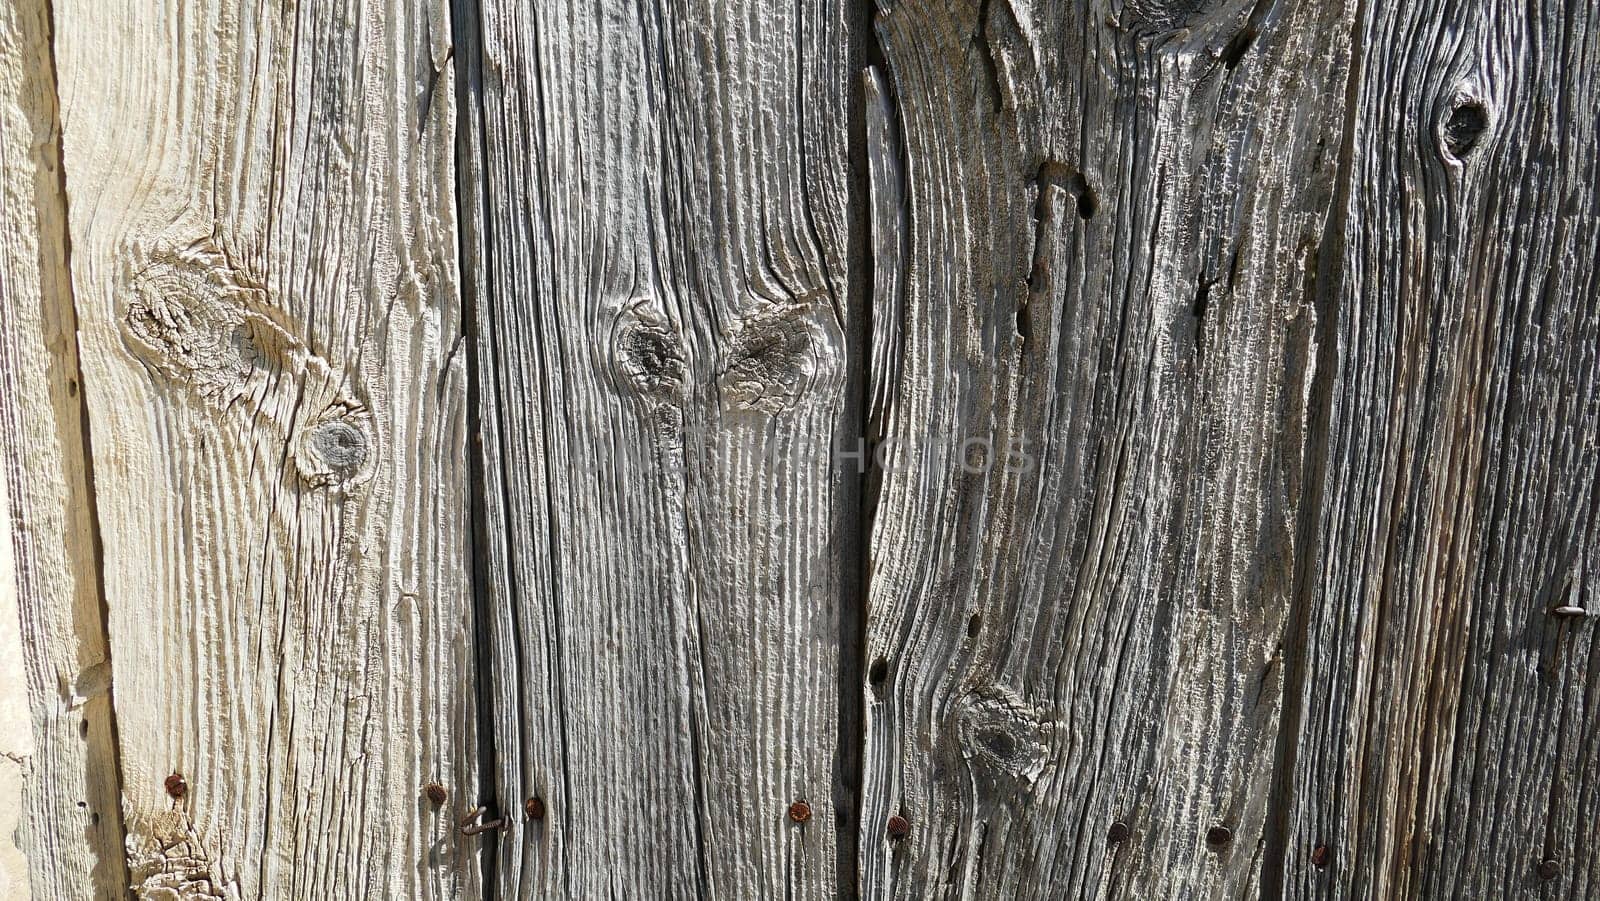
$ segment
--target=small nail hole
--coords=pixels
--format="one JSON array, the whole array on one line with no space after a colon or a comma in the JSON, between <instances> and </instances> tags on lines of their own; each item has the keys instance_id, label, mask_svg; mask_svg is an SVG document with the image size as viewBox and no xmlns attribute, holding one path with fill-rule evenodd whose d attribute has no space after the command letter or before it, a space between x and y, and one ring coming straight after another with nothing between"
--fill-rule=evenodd
<instances>
[{"instance_id":1,"label":"small nail hole","mask_svg":"<svg viewBox=\"0 0 1600 901\"><path fill-rule=\"evenodd\" d=\"M974 638L978 636L982 628L982 618L981 614L973 614L969 619L967 626L966 633L969 638Z\"/></svg>"},{"instance_id":2,"label":"small nail hole","mask_svg":"<svg viewBox=\"0 0 1600 901\"><path fill-rule=\"evenodd\" d=\"M1224 826L1218 825L1212 827L1207 831L1206 838L1207 844L1215 848L1219 849L1228 845L1232 839L1232 834L1230 829Z\"/></svg>"},{"instance_id":3,"label":"small nail hole","mask_svg":"<svg viewBox=\"0 0 1600 901\"><path fill-rule=\"evenodd\" d=\"M1131 836L1131 829L1127 823L1119 820L1112 823L1107 832L1107 839L1110 844L1119 844L1128 840Z\"/></svg>"}]
</instances>

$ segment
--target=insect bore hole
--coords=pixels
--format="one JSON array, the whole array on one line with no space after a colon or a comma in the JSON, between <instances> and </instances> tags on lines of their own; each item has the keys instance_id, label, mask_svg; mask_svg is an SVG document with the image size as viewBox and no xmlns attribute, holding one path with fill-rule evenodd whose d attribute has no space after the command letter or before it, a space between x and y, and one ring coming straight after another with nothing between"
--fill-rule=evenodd
<instances>
[{"instance_id":1,"label":"insect bore hole","mask_svg":"<svg viewBox=\"0 0 1600 901\"><path fill-rule=\"evenodd\" d=\"M1095 192L1081 172L1074 172L1068 180L1067 186L1069 191L1076 199L1078 213L1081 219L1086 221L1090 219L1096 214L1098 207L1098 202Z\"/></svg>"}]
</instances>

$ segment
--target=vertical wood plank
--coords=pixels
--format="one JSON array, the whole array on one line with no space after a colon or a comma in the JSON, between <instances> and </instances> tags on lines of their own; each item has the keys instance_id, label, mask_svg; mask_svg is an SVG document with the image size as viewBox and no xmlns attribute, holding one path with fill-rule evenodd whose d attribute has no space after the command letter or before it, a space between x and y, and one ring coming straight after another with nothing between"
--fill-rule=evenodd
<instances>
[{"instance_id":1,"label":"vertical wood plank","mask_svg":"<svg viewBox=\"0 0 1600 901\"><path fill-rule=\"evenodd\" d=\"M1591 897L1600 892L1600 732L1594 630L1600 603L1600 320L1597 112L1600 108L1600 37L1592 5L1546 2L1367 3L1360 26L1346 189L1336 230L1342 276L1327 296L1328 345L1338 350L1327 390L1330 407L1313 556L1306 557L1306 645L1282 876L1289 897ZM1588 616L1563 617L1556 607L1588 607Z\"/></svg>"},{"instance_id":2,"label":"vertical wood plank","mask_svg":"<svg viewBox=\"0 0 1600 901\"><path fill-rule=\"evenodd\" d=\"M72 257L102 536L132 887L146 897L445 898L478 896L477 843L456 834L456 809L474 804L477 779L467 541L465 387L453 197L453 96L448 10L440 0L370 0L348 4L59 0L54 4ZM421 793L434 780L450 790L447 809L436 810ZM188 785L176 799L165 785L175 773Z\"/></svg>"},{"instance_id":3,"label":"vertical wood plank","mask_svg":"<svg viewBox=\"0 0 1600 901\"><path fill-rule=\"evenodd\" d=\"M33 750L29 696L23 662L23 641L12 543L14 530L11 518L8 487L5 480L0 479L0 897L29 901L32 897L25 842L20 840L21 826L25 820L24 781L29 772Z\"/></svg>"},{"instance_id":4,"label":"vertical wood plank","mask_svg":"<svg viewBox=\"0 0 1600 901\"><path fill-rule=\"evenodd\" d=\"M886 78L902 128L911 238L898 321L903 344L882 447L886 471L872 538L862 883L867 898L1247 897L1259 873L1283 684L1281 641L1290 604L1315 345L1311 300L1342 124L1352 4L1317 2L903 2L877 3Z\"/></svg>"},{"instance_id":5,"label":"vertical wood plank","mask_svg":"<svg viewBox=\"0 0 1600 901\"><path fill-rule=\"evenodd\" d=\"M704 0L671 4L485 2L481 4L481 52L468 66L477 115L469 151L477 200L472 251L484 265L476 303L485 491L484 563L492 613L495 788L507 811L538 797L547 814L534 822L521 816L497 847L501 897L834 897L836 830L837 677L841 604L855 592L845 580L856 473L833 464L831 449L858 434L847 414L846 377L852 304L845 264L848 218L846 19L842 4ZM789 816L794 801L810 806L803 823Z\"/></svg>"},{"instance_id":6,"label":"vertical wood plank","mask_svg":"<svg viewBox=\"0 0 1600 901\"><path fill-rule=\"evenodd\" d=\"M14 898L29 890L39 899L124 899L127 892L110 687L110 666L99 584L72 293L70 284L59 122L48 3L18 2L0 6L0 471L1 518L7 525L0 554L15 565L5 568L0 609L14 602L20 646L0 649L0 669L21 678L20 722L0 714L0 792L18 790L19 816L15 827L0 821L6 845L14 834L26 856L25 885L8 884L0 875L0 897Z\"/></svg>"}]
</instances>

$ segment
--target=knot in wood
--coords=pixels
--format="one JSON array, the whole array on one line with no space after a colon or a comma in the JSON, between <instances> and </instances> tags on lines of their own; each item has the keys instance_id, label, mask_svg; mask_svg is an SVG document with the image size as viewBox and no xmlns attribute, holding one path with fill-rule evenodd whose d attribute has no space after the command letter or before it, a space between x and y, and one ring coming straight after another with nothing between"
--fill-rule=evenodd
<instances>
[{"instance_id":1,"label":"knot in wood","mask_svg":"<svg viewBox=\"0 0 1600 901\"><path fill-rule=\"evenodd\" d=\"M303 481L311 487L351 487L369 479L373 469L374 424L365 412L336 407L329 410L303 429L296 444L294 458L297 469Z\"/></svg>"},{"instance_id":2,"label":"knot in wood","mask_svg":"<svg viewBox=\"0 0 1600 901\"><path fill-rule=\"evenodd\" d=\"M211 399L234 393L249 377L265 355L258 346L247 309L259 303L260 290L251 288L216 255L199 248L158 253L129 280L130 297L122 316L123 332L129 347L153 369Z\"/></svg>"},{"instance_id":3,"label":"knot in wood","mask_svg":"<svg viewBox=\"0 0 1600 901\"><path fill-rule=\"evenodd\" d=\"M677 328L665 317L652 308L652 303L647 297L631 301L619 314L611 332L609 352L615 380L630 392L645 398L679 401L683 392L687 370L682 337Z\"/></svg>"},{"instance_id":4,"label":"knot in wood","mask_svg":"<svg viewBox=\"0 0 1600 901\"><path fill-rule=\"evenodd\" d=\"M133 810L128 813L128 830L125 838L130 892L138 898L165 901L207 901L237 896L237 883L223 882L213 870L214 853L195 831L186 814L179 808L151 814Z\"/></svg>"},{"instance_id":5,"label":"knot in wood","mask_svg":"<svg viewBox=\"0 0 1600 901\"><path fill-rule=\"evenodd\" d=\"M1155 36L1165 36L1201 26L1238 6L1238 0L1125 0L1119 21L1126 29Z\"/></svg>"},{"instance_id":6,"label":"knot in wood","mask_svg":"<svg viewBox=\"0 0 1600 901\"><path fill-rule=\"evenodd\" d=\"M1491 127L1493 120L1489 105L1469 87L1458 88L1448 103L1448 110L1436 128L1437 139L1441 156L1448 162L1459 163L1468 157L1480 144Z\"/></svg>"},{"instance_id":7,"label":"knot in wood","mask_svg":"<svg viewBox=\"0 0 1600 901\"><path fill-rule=\"evenodd\" d=\"M824 385L839 384L843 374L842 335L824 299L813 296L788 307L771 306L748 317L730 339L717 379L722 398L736 407L776 414L795 408Z\"/></svg>"},{"instance_id":8,"label":"knot in wood","mask_svg":"<svg viewBox=\"0 0 1600 901\"><path fill-rule=\"evenodd\" d=\"M961 707L958 733L963 755L976 776L989 782L995 789L1000 786L994 783L1008 783L1013 789L1029 787L1037 780L1048 760L1048 740L1052 733L1051 725L1017 696L996 687L967 696Z\"/></svg>"}]
</instances>

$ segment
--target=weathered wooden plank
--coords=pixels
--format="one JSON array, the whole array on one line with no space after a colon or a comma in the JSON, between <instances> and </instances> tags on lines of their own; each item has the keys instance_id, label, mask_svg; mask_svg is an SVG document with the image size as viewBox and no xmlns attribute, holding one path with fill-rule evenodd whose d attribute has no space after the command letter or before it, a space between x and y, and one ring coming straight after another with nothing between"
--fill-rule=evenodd
<instances>
[{"instance_id":1,"label":"weathered wooden plank","mask_svg":"<svg viewBox=\"0 0 1600 901\"><path fill-rule=\"evenodd\" d=\"M1600 315L1597 115L1600 111L1600 37L1593 3L1365 3L1336 243L1339 274L1319 312L1330 354L1324 471L1312 486L1322 495L1305 572L1306 643L1282 872L1287 897L1593 897L1600 893L1600 716L1593 623L1600 606ZM1590 616L1565 618L1552 612L1565 605L1589 607Z\"/></svg>"},{"instance_id":2,"label":"weathered wooden plank","mask_svg":"<svg viewBox=\"0 0 1600 901\"><path fill-rule=\"evenodd\" d=\"M98 578L72 297L69 283L59 124L48 3L14 2L0 6L0 472L0 520L13 526L0 536L0 555L16 565L3 568L0 609L16 614L20 645L0 650L0 669L21 678L20 722L0 714L0 792L17 797L21 814L14 829L0 816L1 848L15 835L27 859L26 880L35 899L123 899L127 892L109 678L109 660ZM29 889L0 877L0 898L22 898Z\"/></svg>"},{"instance_id":3,"label":"weathered wooden plank","mask_svg":"<svg viewBox=\"0 0 1600 901\"><path fill-rule=\"evenodd\" d=\"M829 452L860 433L845 391L853 304L844 259L849 236L846 108L853 89L843 4L699 0L674 4L485 2L481 10L481 54L465 62L478 114L468 152L475 257L484 262L476 297L485 495L483 562L490 620L495 787L501 806L517 812L530 797L544 802L545 818L518 821L499 843L497 869L501 897L833 897L835 890L835 812L840 614L855 588L846 577L857 474ZM809 820L790 819L794 801L809 804Z\"/></svg>"},{"instance_id":4,"label":"weathered wooden plank","mask_svg":"<svg viewBox=\"0 0 1600 901\"><path fill-rule=\"evenodd\" d=\"M8 490L5 479L0 479L0 896L20 901L29 901L32 896L27 855L20 838L22 824L26 821L24 782L33 749L29 696L23 662L23 642L12 546L13 536Z\"/></svg>"},{"instance_id":5,"label":"weathered wooden plank","mask_svg":"<svg viewBox=\"0 0 1600 901\"><path fill-rule=\"evenodd\" d=\"M866 897L1234 897L1256 890L1283 683L1280 640L1289 608L1314 350L1309 295L1331 192L1345 90L1351 5L1321 2L1133 2L1115 5L996 0L971 3L879 2L878 32L903 137L909 218L899 382L889 402L883 491L872 534L861 887ZM910 833L896 840L888 825L898 815Z\"/></svg>"},{"instance_id":6,"label":"weathered wooden plank","mask_svg":"<svg viewBox=\"0 0 1600 901\"><path fill-rule=\"evenodd\" d=\"M455 809L472 803L477 779L470 594L467 585L466 359L462 348L453 189L453 95L448 14L442 0L379 0L342 4L56 0L54 4L75 296L93 447L133 889L148 897L475 898L479 876L475 843L456 834ZM422 799L423 784L437 780L451 792L443 811ZM168 775L181 773L187 792L168 792Z\"/></svg>"}]
</instances>

